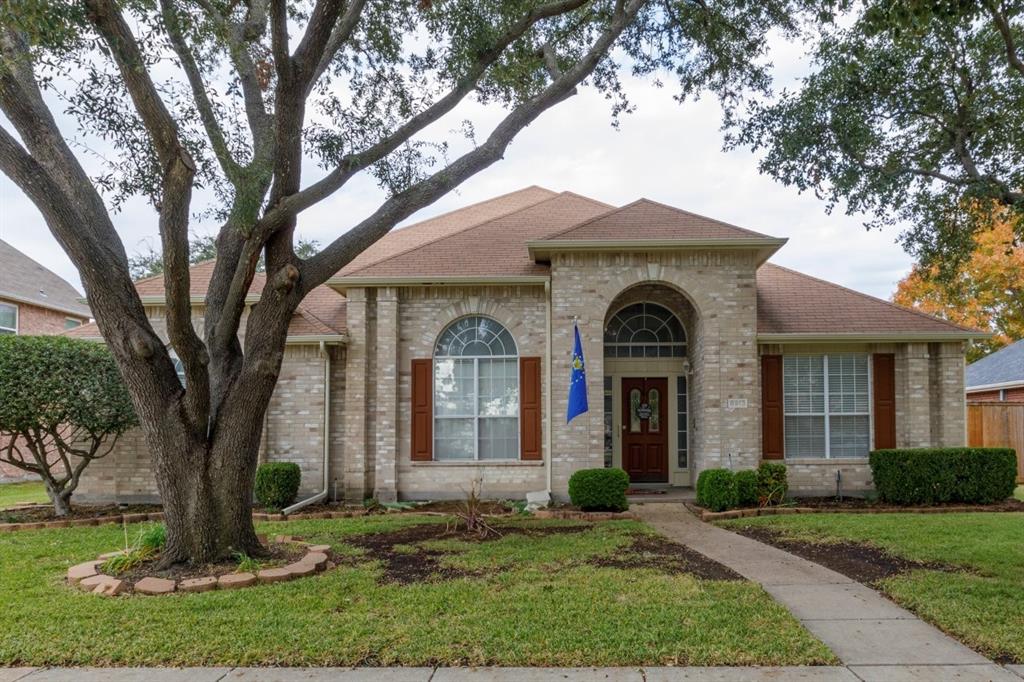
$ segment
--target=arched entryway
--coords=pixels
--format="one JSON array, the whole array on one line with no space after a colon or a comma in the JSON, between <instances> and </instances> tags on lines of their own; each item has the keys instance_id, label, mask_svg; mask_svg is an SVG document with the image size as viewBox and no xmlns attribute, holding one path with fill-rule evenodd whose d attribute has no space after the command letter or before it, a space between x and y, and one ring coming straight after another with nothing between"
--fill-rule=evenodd
<instances>
[{"instance_id":1,"label":"arched entryway","mask_svg":"<svg viewBox=\"0 0 1024 682\"><path fill-rule=\"evenodd\" d=\"M650 283L634 286L620 293L609 307L605 318L603 343L604 387L605 464L626 469L634 486L691 485L692 406L694 402L693 349L700 339L697 311L684 294L665 284Z\"/></svg>"}]
</instances>

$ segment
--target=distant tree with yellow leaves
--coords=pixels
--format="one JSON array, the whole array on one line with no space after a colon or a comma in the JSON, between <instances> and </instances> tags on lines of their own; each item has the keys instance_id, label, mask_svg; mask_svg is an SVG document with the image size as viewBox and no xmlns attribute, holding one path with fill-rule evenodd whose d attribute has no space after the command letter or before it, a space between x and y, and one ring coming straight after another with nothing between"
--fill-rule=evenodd
<instances>
[{"instance_id":1,"label":"distant tree with yellow leaves","mask_svg":"<svg viewBox=\"0 0 1024 682\"><path fill-rule=\"evenodd\" d=\"M908 276L899 282L893 300L896 304L917 309L961 325L994 332L993 338L971 342L966 359L972 362L1014 341L1024 338L1024 245L1015 239L1014 225L1007 219L993 220L992 227L976 234L974 250L969 258L952 273L940 277L938 266L926 267L917 264Z\"/></svg>"}]
</instances>

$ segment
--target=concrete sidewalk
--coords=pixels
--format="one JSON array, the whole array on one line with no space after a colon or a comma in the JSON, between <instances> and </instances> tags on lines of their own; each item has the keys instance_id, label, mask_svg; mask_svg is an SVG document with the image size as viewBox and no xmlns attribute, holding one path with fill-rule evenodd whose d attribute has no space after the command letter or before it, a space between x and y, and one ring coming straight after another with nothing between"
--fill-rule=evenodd
<instances>
[{"instance_id":1,"label":"concrete sidewalk","mask_svg":"<svg viewBox=\"0 0 1024 682\"><path fill-rule=\"evenodd\" d=\"M632 510L661 533L727 566L748 579L760 583L773 598L788 609L813 634L828 646L849 670L862 680L1011 680L1015 675L958 642L873 590L825 567L771 546L700 521L682 505L636 505Z\"/></svg>"},{"instance_id":2,"label":"concrete sidewalk","mask_svg":"<svg viewBox=\"0 0 1024 682\"><path fill-rule=\"evenodd\" d=\"M684 682L893 682L914 681L927 682L989 680L996 682L1021 682L1024 678L1024 666L1017 666L1017 675L1009 669L993 665L961 666L795 667L705 667L583 668L182 668L106 668L0 669L0 682L486 682Z\"/></svg>"}]
</instances>

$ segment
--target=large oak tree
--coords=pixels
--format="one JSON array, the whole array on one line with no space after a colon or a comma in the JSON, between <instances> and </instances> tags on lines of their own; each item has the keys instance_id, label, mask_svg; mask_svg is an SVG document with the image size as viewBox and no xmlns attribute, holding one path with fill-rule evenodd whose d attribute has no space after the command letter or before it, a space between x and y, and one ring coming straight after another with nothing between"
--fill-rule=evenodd
<instances>
[{"instance_id":1,"label":"large oak tree","mask_svg":"<svg viewBox=\"0 0 1024 682\"><path fill-rule=\"evenodd\" d=\"M97 322L117 361L144 430L167 520L166 562L207 561L231 551L259 552L249 510L263 416L278 376L289 322L302 298L401 221L500 159L516 134L581 87L595 88L609 98L612 117L630 109L619 73L671 80L682 98L709 88L729 107L744 90L766 88L766 37L769 32L792 34L810 0L88 0L74 3L14 0L0 4L0 107L8 120L0 130L0 168L36 204L51 231L78 269ZM168 339L184 365L187 390L179 383L164 344L153 330L133 286L124 249L110 213L133 194L147 197L156 210L163 257ZM294 249L297 216L342 189L361 172L371 174L387 191L387 199L369 215L339 217L339 235L314 256L299 258ZM200 209L219 219L214 272L206 295L201 336L193 325L189 275L189 225ZM430 127L468 98L501 112L503 118L479 140ZM79 158L95 137L111 148L109 169L91 178ZM240 338L245 298L262 256L268 277ZM193 191L201 187L216 194L213 207L193 206ZM660 152L652 138L651 157Z\"/></svg>"}]
</instances>

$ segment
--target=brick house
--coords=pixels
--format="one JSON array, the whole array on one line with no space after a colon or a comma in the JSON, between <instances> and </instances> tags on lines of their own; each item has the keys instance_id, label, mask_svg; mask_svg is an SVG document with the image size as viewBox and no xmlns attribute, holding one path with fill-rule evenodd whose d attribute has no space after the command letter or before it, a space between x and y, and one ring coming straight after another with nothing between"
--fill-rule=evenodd
<instances>
[{"instance_id":1,"label":"brick house","mask_svg":"<svg viewBox=\"0 0 1024 682\"><path fill-rule=\"evenodd\" d=\"M966 375L966 390L967 400L972 402L995 401L1024 403L1024 340L1019 340L967 366Z\"/></svg>"},{"instance_id":2,"label":"brick house","mask_svg":"<svg viewBox=\"0 0 1024 682\"><path fill-rule=\"evenodd\" d=\"M35 335L56 335L89 322L90 309L81 302L81 295L72 285L4 241L0 239L0 334ZM35 478L23 470L0 462L0 482Z\"/></svg>"},{"instance_id":3,"label":"brick house","mask_svg":"<svg viewBox=\"0 0 1024 682\"><path fill-rule=\"evenodd\" d=\"M699 471L711 467L750 468L765 458L787 463L793 490L813 493L833 490L838 471L848 492L871 487L866 457L872 447L958 445L965 442L964 343L978 333L767 262L785 241L644 199L619 208L576 194L529 187L394 231L353 261L306 300L293 321L278 386L266 418L263 458L301 463L304 495L324 490L336 498L427 499L458 497L479 479L487 496L522 498L526 492L547 490L564 499L570 474L583 467L623 467L637 486L692 486ZM89 469L79 497L131 501L155 496L146 450L141 438L128 437L117 452ZM590 411L565 423L574 319L583 338ZM162 330L162 284L152 279L138 286L158 331ZM194 297L200 306L212 263L193 268ZM71 334L96 336L91 325Z\"/></svg>"}]
</instances>

